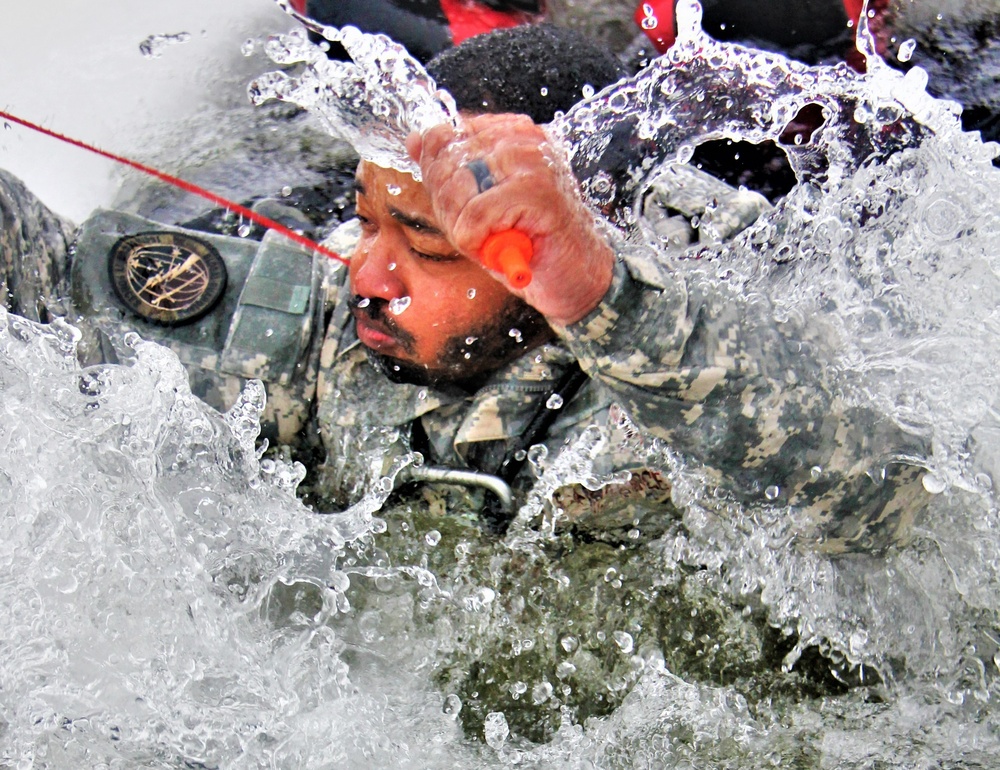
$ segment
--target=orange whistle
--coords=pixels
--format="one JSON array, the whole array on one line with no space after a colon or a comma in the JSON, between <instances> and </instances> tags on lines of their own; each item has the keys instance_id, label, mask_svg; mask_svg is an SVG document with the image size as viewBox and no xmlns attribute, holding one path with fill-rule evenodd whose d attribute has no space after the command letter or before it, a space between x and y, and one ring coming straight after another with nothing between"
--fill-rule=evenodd
<instances>
[{"instance_id":1,"label":"orange whistle","mask_svg":"<svg viewBox=\"0 0 1000 770\"><path fill-rule=\"evenodd\" d=\"M529 266L533 253L533 246L529 237L519 230L511 229L491 234L484 243L480 259L486 268L503 274L512 287L519 289L526 287L532 281L532 272Z\"/></svg>"}]
</instances>

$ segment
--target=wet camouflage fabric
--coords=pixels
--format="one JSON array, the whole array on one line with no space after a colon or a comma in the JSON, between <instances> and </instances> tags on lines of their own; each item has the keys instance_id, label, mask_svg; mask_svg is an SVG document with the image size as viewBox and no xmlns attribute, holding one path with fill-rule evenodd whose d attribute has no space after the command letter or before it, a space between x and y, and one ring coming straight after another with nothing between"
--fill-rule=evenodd
<instances>
[{"instance_id":1,"label":"wet camouflage fabric","mask_svg":"<svg viewBox=\"0 0 1000 770\"><path fill-rule=\"evenodd\" d=\"M576 325L557 330L561 342L537 348L498 373L474 396L463 398L416 386L393 384L372 369L345 310L331 323L321 363L318 419L329 459L324 471L326 484L355 496L385 470L390 459L407 450L410 422L419 419L431 441L433 464L490 466L489 458L498 460L540 407L539 400L574 359L593 378L562 411L545 441L550 459L592 424L605 429L610 446L596 459L595 477L620 469L637 470L628 482L593 491L577 486L558 491L554 498L566 522L593 531L638 527L649 533L671 509L661 468L647 468L643 447L616 440L608 418L610 405L619 403L648 436L658 438L703 466L707 475L740 502L792 506L806 533L828 551L868 550L904 540L923 499L922 470L896 461L899 456L920 456L927 448L869 411L849 408L823 381L814 359L801 353L804 343L821 355L826 344L821 330L775 323L768 304L723 295L693 270L682 277L646 246L622 246L611 290L598 308ZM767 203L752 194L731 196L732 210L717 206L718 221L754 219ZM656 205L665 213L693 210L673 183L685 173L662 181ZM529 466L517 481L523 489L532 483ZM713 194L712 205L725 202Z\"/></svg>"},{"instance_id":2,"label":"wet camouflage fabric","mask_svg":"<svg viewBox=\"0 0 1000 770\"><path fill-rule=\"evenodd\" d=\"M69 247L73 234L72 225L51 212L28 191L20 180L0 169L0 297L8 310L31 320L46 322L51 316L65 316L67 311L65 300L68 290L69 267Z\"/></svg>"},{"instance_id":3,"label":"wet camouflage fabric","mask_svg":"<svg viewBox=\"0 0 1000 770\"><path fill-rule=\"evenodd\" d=\"M78 230L48 210L11 174L0 170L0 279L3 283L5 308L31 319L44 322L55 316L65 317L83 332L78 351L83 366L126 359L130 354L121 341L128 331L135 331L172 349L187 367L192 392L222 412L231 407L249 379L258 378L266 381L268 401L262 420L262 434L272 442L310 444L318 441L309 421L315 390L321 334L306 329L308 339L293 372L275 371L266 355L231 356L225 362L220 352L206 349L201 353L187 330L185 340L171 339L172 330L145 323L125 313L105 297L82 297L72 289L72 253L77 268L91 257L93 269L106 274L106 253L86 255L80 253L81 239L90 230L105 226L116 240L130 223L132 228L168 231L172 228L114 212L98 212ZM310 326L321 329L326 317L320 288ZM197 329L201 337L226 336L228 329L209 330L204 320L186 330ZM251 254L260 246L252 241L246 243ZM324 268L325 258L316 262Z\"/></svg>"},{"instance_id":4,"label":"wet camouflage fabric","mask_svg":"<svg viewBox=\"0 0 1000 770\"><path fill-rule=\"evenodd\" d=\"M607 297L588 317L559 334L583 367L648 434L703 465L707 474L740 501L792 506L831 550L860 550L885 546L904 537L922 498L921 469L899 463L899 458L920 456L928 451L919 438L908 435L869 410L850 408L824 380L818 362L830 347L819 325L775 322L769 304L759 297L747 298L725 294L709 279L710 270L674 270L642 247L627 248Z\"/></svg>"},{"instance_id":5,"label":"wet camouflage fabric","mask_svg":"<svg viewBox=\"0 0 1000 770\"><path fill-rule=\"evenodd\" d=\"M130 330L172 349L187 369L192 392L221 412L231 407L249 379L264 381L268 400L261 420L263 437L283 444L310 442L309 418L315 389L320 338L325 318L322 289L327 258L292 244L274 232L265 234L261 241L233 238L171 227L120 212L97 211L84 224L77 233L71 283L72 319L85 331L79 354L84 365L119 360L123 355L120 340ZM107 282L107 255L123 233L150 232L182 232L214 245L227 261L228 277L225 293L217 305L195 323L169 327L146 321L123 309Z\"/></svg>"},{"instance_id":6,"label":"wet camouflage fabric","mask_svg":"<svg viewBox=\"0 0 1000 770\"><path fill-rule=\"evenodd\" d=\"M924 496L920 469L900 464L893 458L919 455L926 449L867 411L849 409L819 377L815 357L801 354L804 345L823 355L822 331L776 324L766 304L723 296L694 270L681 275L647 246L621 245L613 285L602 303L583 321L558 331L559 342L532 350L499 372L472 397L390 382L370 365L346 307L346 270L332 265L322 284L317 331L326 323L326 336L314 332L296 378L290 385L268 384L268 414L281 441L307 441L318 430L327 459L313 483L322 497L344 503L358 499L398 456L409 451L412 424L419 419L431 445L430 463L494 471L511 441L521 435L561 375L576 359L591 378L560 412L545 440L549 464L592 425L605 432L607 447L594 458L593 482L555 490L550 505L567 525L599 533L639 527L651 535L673 511L663 468L649 467L643 444L621 440L609 419L612 404L620 404L647 435L661 440L704 466L706 473L739 501L792 506L830 551L878 548L903 538ZM66 276L65 225L43 209L16 181L4 177L2 259L12 308L31 307L29 292L35 290L43 310L59 307ZM761 202L726 189L713 192L704 207L682 189L707 181L683 172L662 178L645 205L650 212L648 235L663 242L656 224L698 209L733 232L757 216ZM220 372L215 361L187 361L194 391L222 410L232 404L245 379ZM530 462L514 482L522 494L535 482ZM101 336L96 320L75 318L71 307L70 318L86 327L89 341ZM600 488L613 472L636 471Z\"/></svg>"},{"instance_id":7,"label":"wet camouflage fabric","mask_svg":"<svg viewBox=\"0 0 1000 770\"><path fill-rule=\"evenodd\" d=\"M691 166L679 165L669 167L650 180L642 197L643 203L640 227L653 235L657 243L673 254L695 243L706 245L718 244L728 240L746 228L772 207L764 196L746 189L736 189L705 172Z\"/></svg>"}]
</instances>

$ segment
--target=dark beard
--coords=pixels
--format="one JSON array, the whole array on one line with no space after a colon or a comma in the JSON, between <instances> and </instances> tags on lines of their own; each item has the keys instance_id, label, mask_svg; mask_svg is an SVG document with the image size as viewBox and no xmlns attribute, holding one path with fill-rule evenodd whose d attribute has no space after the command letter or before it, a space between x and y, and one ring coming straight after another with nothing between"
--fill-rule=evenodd
<instances>
[{"instance_id":1,"label":"dark beard","mask_svg":"<svg viewBox=\"0 0 1000 770\"><path fill-rule=\"evenodd\" d=\"M552 330L539 312L519 298L512 296L495 317L485 321L473 330L452 337L446 344L435 367L418 365L365 348L367 356L374 367L394 383L428 386L447 391L455 389L469 393L477 391L497 369L554 336ZM385 324L389 319L383 305L387 305L384 300L372 299L364 311ZM355 307L357 298L352 298L351 303ZM475 342L467 343L470 338L475 338Z\"/></svg>"}]
</instances>

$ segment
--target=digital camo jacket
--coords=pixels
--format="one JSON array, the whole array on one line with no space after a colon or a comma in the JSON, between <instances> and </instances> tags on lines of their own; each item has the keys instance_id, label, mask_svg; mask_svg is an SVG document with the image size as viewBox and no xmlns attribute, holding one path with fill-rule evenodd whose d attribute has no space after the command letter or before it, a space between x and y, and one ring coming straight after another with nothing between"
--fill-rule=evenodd
<instances>
[{"instance_id":1,"label":"digital camo jacket","mask_svg":"<svg viewBox=\"0 0 1000 770\"><path fill-rule=\"evenodd\" d=\"M823 353L822 339L806 339L812 331L774 323L767 306L721 295L693 272L680 274L648 247L622 247L609 295L586 319L557 331L559 342L534 349L499 372L471 397L390 382L369 364L346 306L345 271L266 236L263 243L197 233L192 237L213 246L228 267L229 280L216 305L197 320L175 327L147 323L122 307L107 285L109 255L125 238L153 229L172 238L183 230L112 212L99 212L78 231L70 281L65 246L69 230L8 175L0 175L1 258L9 308L33 318L65 313L84 328L88 360L114 360L113 337L130 328L171 346L190 370L193 390L218 408L227 408L247 378L263 378L268 390L267 431L284 442L318 430L327 460L318 471L318 488L328 499L355 501L421 433L427 463L492 472L542 409L558 412L540 443L547 449L545 462L537 449L513 481L522 501L540 468L553 465L565 447L602 432L603 449L551 496L550 507L566 525L600 533L639 529L653 534L672 513L666 469L650 465L643 442L625 441L611 408L618 403L646 438L657 438L696 463L736 500L790 506L814 524L825 549L854 550L880 547L903 538L923 495L920 469L893 460L921 452L915 441L870 412L848 408L818 375L814 357ZM645 203L649 236L668 246L684 246L696 237L720 240L750 224L767 204L685 171L679 179L660 180ZM552 400L553 386L576 361L590 379L565 403ZM684 219L697 214L697 185L705 185L701 200L711 200L716 229L684 230ZM804 339L812 353L801 354Z\"/></svg>"},{"instance_id":2,"label":"digital camo jacket","mask_svg":"<svg viewBox=\"0 0 1000 770\"><path fill-rule=\"evenodd\" d=\"M622 247L611 290L597 309L576 325L557 330L560 342L533 351L498 373L479 393L465 399L421 387L391 384L369 366L345 310L334 316L321 362L318 421L330 458L326 471L331 485L359 492L351 478L351 448L367 444L376 472L392 446L406 446L409 427L418 419L432 446L431 462L490 469L531 421L566 368L576 360L591 379L573 399L562 406L544 441L550 460L593 425L605 429L607 442L594 467L595 478L623 468L632 472L630 480L593 491L580 486L559 491L555 502L568 522L591 529L655 528L655 519L669 513L669 486L661 468L646 466L646 452L616 433L608 418L613 404L619 404L645 435L658 438L704 467L705 473L740 502L790 506L812 526L823 547L833 551L874 549L903 539L925 496L921 483L922 469L899 463L899 456L917 456L927 448L871 411L849 408L822 379L816 357L830 350L820 331L775 322L768 304L725 295L695 272L674 271L660 255L645 247ZM698 237L717 243L754 221L766 205L696 174L670 172L652 185L645 206L647 227L661 244L683 246ZM699 212L691 191L701 184L701 199L715 201L717 230L682 233L685 219ZM533 466L527 465L519 481L530 485Z\"/></svg>"},{"instance_id":3,"label":"digital camo jacket","mask_svg":"<svg viewBox=\"0 0 1000 770\"><path fill-rule=\"evenodd\" d=\"M498 373L474 396L462 397L412 385L393 384L371 367L345 310L335 314L322 355L317 417L329 459L324 471L329 485L357 496L386 466L386 459L408 449L411 426L418 420L431 443L432 463L489 468L521 434L566 368L576 360L591 379L570 402L563 404L544 441L550 462L594 425L605 431L606 445L592 467L596 482L621 469L633 473L593 492L586 486L560 490L556 499L567 525L596 530L656 529L656 518L671 514L666 469L647 466L644 446L626 440L610 416L613 403L620 405L642 433L659 439L703 466L707 475L739 501L792 506L813 523L826 550L877 549L904 537L923 496L919 469L892 461L901 452L916 450L915 442L868 411L849 409L814 376L812 364L798 353L798 338L753 315L754 306L718 302L664 267L641 247L621 255L610 291L600 306L578 324L557 330L560 342L533 350ZM528 464L518 480L523 488L531 484L533 465Z\"/></svg>"}]
</instances>

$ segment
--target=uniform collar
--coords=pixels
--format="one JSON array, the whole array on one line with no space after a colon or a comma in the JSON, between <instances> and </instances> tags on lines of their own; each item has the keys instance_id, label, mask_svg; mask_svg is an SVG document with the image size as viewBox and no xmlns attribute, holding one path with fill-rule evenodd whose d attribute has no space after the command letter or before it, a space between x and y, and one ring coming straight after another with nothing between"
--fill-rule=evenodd
<instances>
[{"instance_id":1,"label":"uniform collar","mask_svg":"<svg viewBox=\"0 0 1000 770\"><path fill-rule=\"evenodd\" d=\"M546 344L523 355L499 371L471 399L471 403L455 435L455 445L486 441L504 440L521 435L539 407L538 398L551 390L574 359L566 349L554 344Z\"/></svg>"},{"instance_id":2,"label":"uniform collar","mask_svg":"<svg viewBox=\"0 0 1000 770\"><path fill-rule=\"evenodd\" d=\"M363 414L354 409L344 410L333 418L341 424L357 424L360 417L372 425L401 427L422 416L431 421L441 438L447 435L456 449L463 444L485 441L505 440L521 434L537 410L539 396L550 391L574 358L564 347L552 344L545 344L528 352L496 372L485 385L472 395L445 392L431 387L393 383L370 364L364 346L355 338L341 348L337 368L342 373L334 387L343 391L347 388L367 394L363 404L357 404Z\"/></svg>"}]
</instances>

